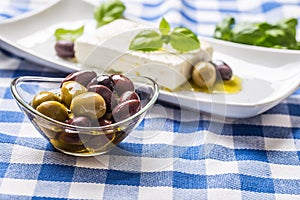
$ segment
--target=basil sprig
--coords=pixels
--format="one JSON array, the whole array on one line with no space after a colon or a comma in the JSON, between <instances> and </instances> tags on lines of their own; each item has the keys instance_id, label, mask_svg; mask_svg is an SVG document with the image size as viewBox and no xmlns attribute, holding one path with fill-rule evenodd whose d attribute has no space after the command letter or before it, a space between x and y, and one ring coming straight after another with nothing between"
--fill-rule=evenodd
<instances>
[{"instance_id":1,"label":"basil sprig","mask_svg":"<svg viewBox=\"0 0 300 200\"><path fill-rule=\"evenodd\" d=\"M109 0L102 3L97 7L95 8L94 13L94 18L96 19L97 23L97 27L99 27L109 23L117 19L122 18L124 12L126 8L124 4L119 0Z\"/></svg>"},{"instance_id":2,"label":"basil sprig","mask_svg":"<svg viewBox=\"0 0 300 200\"><path fill-rule=\"evenodd\" d=\"M136 51L155 51L161 49L164 43L166 44L170 44L172 48L180 52L186 52L194 50L200 48L200 43L198 39L196 34L189 29L184 27L178 27L171 30L170 25L163 17L159 25L159 32L152 30L144 30L137 34L131 42L129 49Z\"/></svg>"},{"instance_id":3,"label":"basil sprig","mask_svg":"<svg viewBox=\"0 0 300 200\"><path fill-rule=\"evenodd\" d=\"M300 50L300 43L296 39L296 28L298 23L296 18L290 18L281 20L276 23L272 24L265 22L255 22L245 21L237 22L232 16L228 16L216 25L214 35L215 38L229 41L251 45L261 46L265 47L287 49L296 49Z\"/></svg>"},{"instance_id":4,"label":"basil sprig","mask_svg":"<svg viewBox=\"0 0 300 200\"><path fill-rule=\"evenodd\" d=\"M94 17L97 22L97 27L107 24L113 21L122 17L123 13L126 8L124 4L119 0L107 0L99 5L99 6L95 8L94 13ZM56 40L65 40L74 41L83 34L84 30L84 26L81 27L73 30L61 28L56 29L54 35L56 38Z\"/></svg>"},{"instance_id":5,"label":"basil sprig","mask_svg":"<svg viewBox=\"0 0 300 200\"><path fill-rule=\"evenodd\" d=\"M74 41L83 34L84 30L84 26L82 26L77 29L72 30L70 29L66 29L60 28L56 29L55 34L54 32L54 36L55 36L57 41L59 40L63 40Z\"/></svg>"}]
</instances>

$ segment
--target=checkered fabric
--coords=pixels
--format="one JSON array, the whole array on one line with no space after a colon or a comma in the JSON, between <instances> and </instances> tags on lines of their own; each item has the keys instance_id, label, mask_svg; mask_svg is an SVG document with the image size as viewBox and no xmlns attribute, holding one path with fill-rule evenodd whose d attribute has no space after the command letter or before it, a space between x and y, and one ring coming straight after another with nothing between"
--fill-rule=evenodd
<instances>
[{"instance_id":1,"label":"checkered fabric","mask_svg":"<svg viewBox=\"0 0 300 200\"><path fill-rule=\"evenodd\" d=\"M207 114L192 112L160 102L156 104L139 126L115 149L104 155L85 158L66 155L54 149L36 130L20 110L13 98L9 88L10 83L15 77L27 75L63 77L67 74L37 65L7 52L3 49L0 53L0 199L133 199L270 199L300 199L300 89L274 108L256 117L236 120L232 119L213 119ZM145 20L156 21L163 15L171 21L173 25L179 24L187 26L204 35L211 35L216 22L226 15L231 14L241 19L274 20L284 17L300 17L300 1L292 0L279 1L209 0L143 0L145 1L129 0L125 2L127 6L127 15L135 15ZM43 5L43 0L1 0L1 16L7 18L11 17Z\"/></svg>"}]
</instances>

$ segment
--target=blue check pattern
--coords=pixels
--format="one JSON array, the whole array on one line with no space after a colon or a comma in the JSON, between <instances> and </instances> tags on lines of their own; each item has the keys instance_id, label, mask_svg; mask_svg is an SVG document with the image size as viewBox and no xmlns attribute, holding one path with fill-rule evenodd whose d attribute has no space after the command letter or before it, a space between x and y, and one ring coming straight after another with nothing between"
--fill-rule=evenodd
<instances>
[{"instance_id":1,"label":"blue check pattern","mask_svg":"<svg viewBox=\"0 0 300 200\"><path fill-rule=\"evenodd\" d=\"M65 73L47 68L18 57L2 49L0 55L0 199L194 199L300 199L300 89L274 108L256 117L236 120L230 118L223 121L211 118L208 114L190 112L162 102L157 102L152 110L130 136L115 149L105 155L86 158L69 156L55 150L34 128L15 103L9 88L10 82L16 77L28 75L59 77L65 77ZM300 12L293 13L288 11L300 9L299 1L288 0L284 1L267 1L219 0L205 1L183 0L173 1L161 0L147 1L130 0L125 1L127 8L126 14L156 23L164 15L174 26L181 25L188 26L200 35L211 36L216 22L226 15L230 14L241 19L276 20L287 16L300 17ZM44 6L44 0L4 0L0 4L2 21Z\"/></svg>"}]
</instances>

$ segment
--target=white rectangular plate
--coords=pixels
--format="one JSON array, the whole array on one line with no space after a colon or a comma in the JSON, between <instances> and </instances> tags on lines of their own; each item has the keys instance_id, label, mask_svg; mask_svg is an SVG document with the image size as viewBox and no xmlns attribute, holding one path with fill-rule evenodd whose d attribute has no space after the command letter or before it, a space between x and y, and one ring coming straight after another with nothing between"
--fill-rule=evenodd
<instances>
[{"instance_id":1,"label":"white rectangular plate","mask_svg":"<svg viewBox=\"0 0 300 200\"><path fill-rule=\"evenodd\" d=\"M221 116L240 118L251 117L259 114L271 108L279 103L291 94L298 88L300 79L300 51L271 49L260 47L256 47L217 40L212 38L201 38L212 44L214 48L214 59L221 59L231 66L235 75L242 79L242 91L236 94L209 94L198 92L183 91L174 93L161 90L159 99L189 109L206 112ZM93 17L93 13L94 5L82 0L63 0L51 5L43 10L25 16L25 17L7 21L0 24L0 46L25 58L49 67L68 72L75 71L86 68L74 62L61 59L56 56L54 48L55 40L53 33L56 28L77 28L82 25L86 25L85 32L95 28L95 24Z\"/></svg>"},{"instance_id":2,"label":"white rectangular plate","mask_svg":"<svg viewBox=\"0 0 300 200\"><path fill-rule=\"evenodd\" d=\"M0 46L20 56L52 68L67 72L75 71L80 69L76 63L64 60L56 56L54 48L55 39L53 34L56 28L77 28L85 22L93 20L93 13L94 5L82 0L59 0L55 3L50 5L42 10L24 16L24 18L17 18L17 20L10 20L7 22L0 23Z\"/></svg>"}]
</instances>

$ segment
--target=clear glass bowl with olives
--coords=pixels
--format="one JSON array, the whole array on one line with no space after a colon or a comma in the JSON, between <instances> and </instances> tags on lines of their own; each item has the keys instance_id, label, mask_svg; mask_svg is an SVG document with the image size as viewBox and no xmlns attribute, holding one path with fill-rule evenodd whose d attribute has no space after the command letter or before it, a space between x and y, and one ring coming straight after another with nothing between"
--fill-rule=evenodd
<instances>
[{"instance_id":1,"label":"clear glass bowl with olives","mask_svg":"<svg viewBox=\"0 0 300 200\"><path fill-rule=\"evenodd\" d=\"M70 155L81 156L91 156L103 154L114 148L133 131L143 119L147 111L153 106L157 99L159 94L159 88L156 82L147 77L127 77L123 75L97 75L90 71L80 71L71 74L65 78L56 78L25 76L14 79L11 84L11 89L13 96L21 109L27 116L35 127L56 149Z\"/></svg>"}]
</instances>

